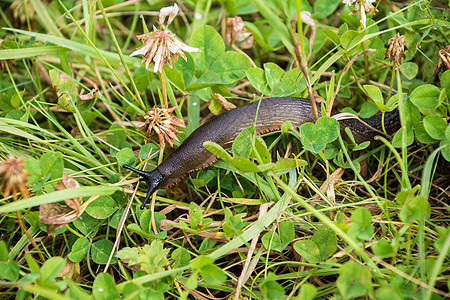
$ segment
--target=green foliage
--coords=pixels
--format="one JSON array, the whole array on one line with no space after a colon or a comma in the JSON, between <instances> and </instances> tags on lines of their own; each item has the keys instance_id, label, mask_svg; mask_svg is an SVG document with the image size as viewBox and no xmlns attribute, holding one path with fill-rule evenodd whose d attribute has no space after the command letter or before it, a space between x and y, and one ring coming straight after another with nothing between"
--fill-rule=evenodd
<instances>
[{"instance_id":1,"label":"green foliage","mask_svg":"<svg viewBox=\"0 0 450 300\"><path fill-rule=\"evenodd\" d=\"M244 226L244 224L242 220L242 214L233 215L229 208L225 208L224 212L225 214L225 222L223 225L223 229L224 233L229 237L232 237L238 235L242 233L242 230L241 230Z\"/></svg>"},{"instance_id":2,"label":"green foliage","mask_svg":"<svg viewBox=\"0 0 450 300\"><path fill-rule=\"evenodd\" d=\"M192 229L197 229L197 227L201 224L202 218L202 212L198 205L193 202L190 203L189 211L190 221L190 225Z\"/></svg>"},{"instance_id":3,"label":"green foliage","mask_svg":"<svg viewBox=\"0 0 450 300\"><path fill-rule=\"evenodd\" d=\"M211 258L206 256L198 256L197 258L190 262L190 267L201 275L205 283L209 285L220 285L224 283L227 277L223 270L222 270L212 263L215 261Z\"/></svg>"},{"instance_id":4,"label":"green foliage","mask_svg":"<svg viewBox=\"0 0 450 300\"><path fill-rule=\"evenodd\" d=\"M91 216L97 219L105 219L109 217L115 213L117 209L117 205L113 198L109 196L101 196L95 200L86 208L86 212Z\"/></svg>"},{"instance_id":5,"label":"green foliage","mask_svg":"<svg viewBox=\"0 0 450 300\"><path fill-rule=\"evenodd\" d=\"M3 240L1 241L0 242L0 267L2 271L1 273L0 271L0 278L9 281L16 281L19 277L19 267L15 261L9 261L8 252L7 246Z\"/></svg>"},{"instance_id":6,"label":"green foliage","mask_svg":"<svg viewBox=\"0 0 450 300\"><path fill-rule=\"evenodd\" d=\"M114 283L110 274L106 273L100 273L96 278L93 285L92 292L93 295L95 299L103 300L104 299L119 299L119 295L116 289L116 287Z\"/></svg>"},{"instance_id":7,"label":"green foliage","mask_svg":"<svg viewBox=\"0 0 450 300\"><path fill-rule=\"evenodd\" d=\"M399 216L402 221L406 223L410 223L414 221L418 221L422 218L429 216L430 207L428 202L424 196L418 195L403 204L402 208L400 211Z\"/></svg>"},{"instance_id":8,"label":"green foliage","mask_svg":"<svg viewBox=\"0 0 450 300\"><path fill-rule=\"evenodd\" d=\"M262 283L261 285L261 289L264 299L278 299L282 298L285 294L284 288L278 283L276 282L277 278L275 274L273 273L268 273L265 279Z\"/></svg>"},{"instance_id":9,"label":"green foliage","mask_svg":"<svg viewBox=\"0 0 450 300\"><path fill-rule=\"evenodd\" d=\"M378 256L379 258L383 258L393 256L395 253L394 249L392 246L386 239L382 238L375 244L372 247L374 254Z\"/></svg>"},{"instance_id":10,"label":"green foliage","mask_svg":"<svg viewBox=\"0 0 450 300\"><path fill-rule=\"evenodd\" d=\"M41 175L48 179L52 179L61 178L63 171L64 166L62 156L63 155L59 152L53 153L49 152L51 153L47 153L42 156L39 162L41 171Z\"/></svg>"},{"instance_id":11,"label":"green foliage","mask_svg":"<svg viewBox=\"0 0 450 300\"><path fill-rule=\"evenodd\" d=\"M113 243L109 240L100 240L95 242L94 242L91 247L91 256L93 261L98 264L103 264L101 265L107 264L110 253L113 251ZM111 261L111 263L113 263L117 262L117 260L114 256Z\"/></svg>"},{"instance_id":12,"label":"green foliage","mask_svg":"<svg viewBox=\"0 0 450 300\"><path fill-rule=\"evenodd\" d=\"M409 80L411 80L415 78L417 76L418 72L418 68L417 64L410 62L405 62L400 65L400 70L402 74L403 75Z\"/></svg>"},{"instance_id":13,"label":"green foliage","mask_svg":"<svg viewBox=\"0 0 450 300\"><path fill-rule=\"evenodd\" d=\"M68 256L69 259L73 262L81 262L88 252L90 243L89 240L83 237L79 237L72 246L72 249Z\"/></svg>"},{"instance_id":14,"label":"green foliage","mask_svg":"<svg viewBox=\"0 0 450 300\"><path fill-rule=\"evenodd\" d=\"M347 233L352 237L358 240L370 240L374 232L374 228L372 225L372 216L370 212L366 209L362 207L356 209L353 213L351 218L353 223Z\"/></svg>"},{"instance_id":15,"label":"green foliage","mask_svg":"<svg viewBox=\"0 0 450 300\"><path fill-rule=\"evenodd\" d=\"M364 89L365 89L369 96L374 102L379 109L380 110L385 112L392 111L394 107L391 107L386 104L388 103L384 103L383 96L380 89L378 87L371 85L364 85Z\"/></svg>"},{"instance_id":16,"label":"green foliage","mask_svg":"<svg viewBox=\"0 0 450 300\"><path fill-rule=\"evenodd\" d=\"M439 88L435 86L430 84L429 84L419 86L412 91L410 97L412 103L421 109L434 109L438 107L439 103L439 98L440 92Z\"/></svg>"},{"instance_id":17,"label":"green foliage","mask_svg":"<svg viewBox=\"0 0 450 300\"><path fill-rule=\"evenodd\" d=\"M118 163L119 165L123 165L125 164L129 165L133 167L135 164L135 157L132 149L128 148L123 148L115 155Z\"/></svg>"},{"instance_id":18,"label":"green foliage","mask_svg":"<svg viewBox=\"0 0 450 300\"><path fill-rule=\"evenodd\" d=\"M336 284L339 291L342 296L347 299L352 298L360 297L368 294L371 290L371 274L368 269L353 261L348 261L350 262L345 263L340 266L339 277Z\"/></svg>"},{"instance_id":19,"label":"green foliage","mask_svg":"<svg viewBox=\"0 0 450 300\"><path fill-rule=\"evenodd\" d=\"M264 66L264 70L259 68L249 68L246 73L246 76L254 87L265 96L279 97L300 95L306 88L306 84L304 79L300 74L300 72L297 68L286 72L277 65L273 63L266 63Z\"/></svg>"},{"instance_id":20,"label":"green foliage","mask_svg":"<svg viewBox=\"0 0 450 300\"><path fill-rule=\"evenodd\" d=\"M169 262L167 258L169 251L168 249L164 249L163 244L161 240L153 240L149 245L147 244L142 247L135 247L131 248L127 247L122 249L116 253L117 257L122 260L128 260L128 265L138 265L144 271L149 274L154 274L162 271Z\"/></svg>"},{"instance_id":21,"label":"green foliage","mask_svg":"<svg viewBox=\"0 0 450 300\"><path fill-rule=\"evenodd\" d=\"M294 248L300 255L306 259L309 263L316 264L332 255L336 251L337 247L337 243L336 234L327 227L322 226L316 231L311 239L306 240L298 241L294 243Z\"/></svg>"},{"instance_id":22,"label":"green foliage","mask_svg":"<svg viewBox=\"0 0 450 300\"><path fill-rule=\"evenodd\" d=\"M300 126L300 130L301 140L304 148L314 153L318 153L323 150L326 144L330 143L337 139L339 132L339 125L335 118L327 117L322 117L317 120L316 124L306 123Z\"/></svg>"}]
</instances>

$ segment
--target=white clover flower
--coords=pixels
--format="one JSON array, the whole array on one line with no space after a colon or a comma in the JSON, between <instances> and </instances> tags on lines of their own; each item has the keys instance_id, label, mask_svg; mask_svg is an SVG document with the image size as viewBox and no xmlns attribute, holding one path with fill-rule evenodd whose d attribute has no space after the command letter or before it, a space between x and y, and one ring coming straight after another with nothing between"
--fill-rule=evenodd
<instances>
[{"instance_id":1,"label":"white clover flower","mask_svg":"<svg viewBox=\"0 0 450 300\"><path fill-rule=\"evenodd\" d=\"M373 14L376 10L372 3L376 2L378 0L343 0L343 5L344 3L347 7L353 4L355 5L355 9L350 13L351 15L356 13L356 12L360 11L361 18L360 21L364 28L366 28L366 12L370 14Z\"/></svg>"},{"instance_id":2,"label":"white clover flower","mask_svg":"<svg viewBox=\"0 0 450 300\"><path fill-rule=\"evenodd\" d=\"M160 10L159 19L159 23L162 25L164 22L166 17L169 16L169 18L167 24L168 25L170 25L174 18L178 13L179 9L178 5L175 2L174 6L166 7L165 7Z\"/></svg>"},{"instance_id":3,"label":"white clover flower","mask_svg":"<svg viewBox=\"0 0 450 300\"><path fill-rule=\"evenodd\" d=\"M179 56L180 56L187 60L186 56L183 52L197 52L199 49L187 45L176 39L174 34L169 30L167 28L177 14L179 10L178 6L175 3L174 6L162 8L159 16L160 30L153 26L153 31L147 34L137 36L137 38L143 42L143 45L133 52L130 56L143 55L144 57L141 63L145 63L147 70L152 60L154 63L153 72L162 72L162 69L165 64L172 68L172 63L177 60ZM169 16L168 22L166 27L163 31L162 26L167 16Z\"/></svg>"}]
</instances>

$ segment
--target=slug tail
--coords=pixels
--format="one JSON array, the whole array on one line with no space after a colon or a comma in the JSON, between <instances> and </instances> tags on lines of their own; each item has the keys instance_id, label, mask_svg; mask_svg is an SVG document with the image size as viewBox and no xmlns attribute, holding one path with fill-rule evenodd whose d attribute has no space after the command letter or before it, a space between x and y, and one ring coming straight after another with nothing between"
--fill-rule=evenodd
<instances>
[{"instance_id":1,"label":"slug tail","mask_svg":"<svg viewBox=\"0 0 450 300\"><path fill-rule=\"evenodd\" d=\"M148 187L148 191L143 203L140 208L144 209L146 204L148 201L151 195L159 188L161 183L165 180L165 178L156 168L153 172L148 172L136 169L127 165L123 165L123 167L134 172L142 177L141 180L145 181L147 183Z\"/></svg>"}]
</instances>

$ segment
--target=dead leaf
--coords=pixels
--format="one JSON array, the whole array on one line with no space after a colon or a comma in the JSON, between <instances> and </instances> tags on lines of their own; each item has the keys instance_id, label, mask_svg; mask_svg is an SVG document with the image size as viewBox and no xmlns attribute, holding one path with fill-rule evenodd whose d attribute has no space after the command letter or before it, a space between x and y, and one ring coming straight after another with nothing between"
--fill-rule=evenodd
<instances>
[{"instance_id":1,"label":"dead leaf","mask_svg":"<svg viewBox=\"0 0 450 300\"><path fill-rule=\"evenodd\" d=\"M247 30L241 17L237 16L232 18L227 18L227 22L225 36L227 42L231 45L235 44L242 49L249 49L253 48L255 44L252 33Z\"/></svg>"},{"instance_id":2,"label":"dead leaf","mask_svg":"<svg viewBox=\"0 0 450 300\"><path fill-rule=\"evenodd\" d=\"M90 100L94 98L95 94L96 93L98 92L98 88L99 87L95 86L94 87L89 93L85 94L80 93L79 96L79 97L81 101L85 101Z\"/></svg>"},{"instance_id":3,"label":"dead leaf","mask_svg":"<svg viewBox=\"0 0 450 300\"><path fill-rule=\"evenodd\" d=\"M41 205L39 209L39 219L41 224L47 225L47 232L49 235L66 224L71 222L77 219L84 211L80 208L82 200L81 196L76 198L68 199L65 200L66 206L58 203L50 203ZM71 188L77 188L81 185L74 179L69 177L66 173L64 173L61 182L53 187L57 190L61 190Z\"/></svg>"},{"instance_id":4,"label":"dead leaf","mask_svg":"<svg viewBox=\"0 0 450 300\"><path fill-rule=\"evenodd\" d=\"M233 109L237 107L233 104L234 103L229 102L226 98L219 94L217 94L218 99L224 110L225 109L227 111Z\"/></svg>"},{"instance_id":5,"label":"dead leaf","mask_svg":"<svg viewBox=\"0 0 450 300\"><path fill-rule=\"evenodd\" d=\"M327 185L327 180L321 187L321 191L325 192L323 189L327 189L326 190L326 193L329 199L332 203L335 203L335 191L334 186L335 188L336 183L338 183L344 173L344 169L340 168L339 168L333 172L330 176Z\"/></svg>"},{"instance_id":6,"label":"dead leaf","mask_svg":"<svg viewBox=\"0 0 450 300\"><path fill-rule=\"evenodd\" d=\"M60 190L72 188L76 188L80 187L79 183L74 179L69 177L65 172L62 176L62 181L53 187L57 190ZM70 199L66 199L65 202L67 205L78 213L80 212L80 207L82 200L81 196L76 198Z\"/></svg>"}]
</instances>

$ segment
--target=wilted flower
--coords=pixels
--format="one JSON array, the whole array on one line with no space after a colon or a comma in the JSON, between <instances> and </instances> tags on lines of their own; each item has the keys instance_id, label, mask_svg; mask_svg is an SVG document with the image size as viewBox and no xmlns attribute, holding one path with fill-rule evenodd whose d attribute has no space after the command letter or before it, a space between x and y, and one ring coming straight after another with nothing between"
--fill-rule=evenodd
<instances>
[{"instance_id":1,"label":"wilted flower","mask_svg":"<svg viewBox=\"0 0 450 300\"><path fill-rule=\"evenodd\" d=\"M33 3L31 1L15 0L11 3L11 4L8 10L8 13L12 14L12 18L17 22L17 25L22 24L26 24L27 20L27 16L30 20L34 19L34 17L36 13Z\"/></svg>"},{"instance_id":2,"label":"wilted flower","mask_svg":"<svg viewBox=\"0 0 450 300\"><path fill-rule=\"evenodd\" d=\"M153 60L154 64L153 72L162 72L163 65L168 64L172 69L172 62L177 60L179 56L183 57L186 61L187 59L183 51L190 52L196 52L200 49L188 46L175 38L175 36L168 28L169 25L178 12L178 7L175 3L175 6L162 8L160 11L159 21L160 25L160 30L153 26L153 31L147 34L140 35L136 37L143 42L143 46L140 47L129 56L144 55L144 57L141 63L145 63L147 70L150 64ZM169 17L167 26L163 29L163 24L167 15Z\"/></svg>"},{"instance_id":3,"label":"wilted flower","mask_svg":"<svg viewBox=\"0 0 450 300\"><path fill-rule=\"evenodd\" d=\"M385 59L389 58L391 62L394 61L396 62L398 67L401 63L401 60L405 58L406 57L405 52L407 50L405 37L402 35L401 37L399 33L397 33L397 35L392 38L388 41L387 48L387 50L385 54Z\"/></svg>"},{"instance_id":4,"label":"wilted flower","mask_svg":"<svg viewBox=\"0 0 450 300\"><path fill-rule=\"evenodd\" d=\"M255 44L254 42L252 33L247 30L241 17L237 16L233 17L227 18L226 30L225 34L226 40L230 45L237 43L241 49L249 49L253 48Z\"/></svg>"},{"instance_id":5,"label":"wilted flower","mask_svg":"<svg viewBox=\"0 0 450 300\"><path fill-rule=\"evenodd\" d=\"M146 123L137 130L140 131L145 131L145 136L154 140L158 138L160 145L164 148L166 140L173 147L173 140L179 141L175 134L181 132L175 127L185 127L183 120L171 115L176 107L168 108L161 108L155 107L150 111L149 111L144 115L138 118Z\"/></svg>"},{"instance_id":6,"label":"wilted flower","mask_svg":"<svg viewBox=\"0 0 450 300\"><path fill-rule=\"evenodd\" d=\"M14 60L8 59L6 60L0 60L0 70L3 71L7 68L6 67L7 65L10 70L14 70L14 65L16 64Z\"/></svg>"},{"instance_id":7,"label":"wilted flower","mask_svg":"<svg viewBox=\"0 0 450 300\"><path fill-rule=\"evenodd\" d=\"M5 198L12 194L14 200L17 200L17 193L20 192L24 198L28 198L28 190L26 186L27 181L27 177L31 175L24 168L24 158L22 157L15 158L11 155L9 155L5 161L0 162L0 180L1 184L0 188L0 192L3 192Z\"/></svg>"},{"instance_id":8,"label":"wilted flower","mask_svg":"<svg viewBox=\"0 0 450 300\"><path fill-rule=\"evenodd\" d=\"M450 45L447 45L447 46L439 51L439 57L437 66L435 71L433 75L433 77L437 75L440 71L445 69L450 69Z\"/></svg>"},{"instance_id":9,"label":"wilted flower","mask_svg":"<svg viewBox=\"0 0 450 300\"><path fill-rule=\"evenodd\" d=\"M355 9L349 14L354 14L360 11L361 15L361 19L360 21L365 29L366 27L366 12L370 14L373 14L376 10L372 3L376 2L376 0L343 0L343 3L349 6L353 4L355 5Z\"/></svg>"}]
</instances>

